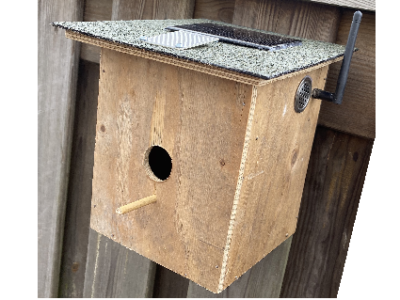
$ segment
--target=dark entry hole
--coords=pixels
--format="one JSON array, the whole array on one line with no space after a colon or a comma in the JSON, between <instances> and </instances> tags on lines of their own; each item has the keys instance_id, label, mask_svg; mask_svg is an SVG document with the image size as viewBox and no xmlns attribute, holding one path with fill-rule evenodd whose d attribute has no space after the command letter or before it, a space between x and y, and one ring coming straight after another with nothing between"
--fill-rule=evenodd
<instances>
[{"instance_id":1,"label":"dark entry hole","mask_svg":"<svg viewBox=\"0 0 400 300\"><path fill-rule=\"evenodd\" d=\"M150 151L148 157L148 161L150 168L154 175L155 176L160 180L166 180L170 175L172 168L172 160L170 156L166 150L161 147L157 146L153 146Z\"/></svg>"}]
</instances>

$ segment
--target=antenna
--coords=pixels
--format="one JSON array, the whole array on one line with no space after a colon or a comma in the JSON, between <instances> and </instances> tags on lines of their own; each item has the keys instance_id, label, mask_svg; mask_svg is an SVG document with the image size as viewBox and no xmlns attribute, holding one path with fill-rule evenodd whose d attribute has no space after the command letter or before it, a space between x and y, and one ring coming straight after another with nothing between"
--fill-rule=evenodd
<instances>
[{"instance_id":1,"label":"antenna","mask_svg":"<svg viewBox=\"0 0 400 300\"><path fill-rule=\"evenodd\" d=\"M337 84L335 93L331 93L323 90L318 89L314 89L312 93L312 97L315 98L325 100L337 104L341 104L343 99L344 91L347 81L349 69L357 36L359 28L361 22L362 14L360 11L356 11L353 16L353 19L349 33L348 39L340 72Z\"/></svg>"}]
</instances>

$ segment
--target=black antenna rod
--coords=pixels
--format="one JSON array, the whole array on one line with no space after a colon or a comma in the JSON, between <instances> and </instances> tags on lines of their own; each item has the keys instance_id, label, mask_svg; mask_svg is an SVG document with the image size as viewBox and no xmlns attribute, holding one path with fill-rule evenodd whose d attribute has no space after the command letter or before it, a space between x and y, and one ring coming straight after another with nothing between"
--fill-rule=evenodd
<instances>
[{"instance_id":1,"label":"black antenna rod","mask_svg":"<svg viewBox=\"0 0 400 300\"><path fill-rule=\"evenodd\" d=\"M318 89L314 89L312 93L312 97L315 98L325 100L332 102L336 104L341 104L343 99L344 91L347 81L349 69L353 53L358 32L361 21L362 15L361 11L356 11L353 16L353 19L350 30L347 43L341 68L339 75L335 93L331 93L323 90Z\"/></svg>"}]
</instances>

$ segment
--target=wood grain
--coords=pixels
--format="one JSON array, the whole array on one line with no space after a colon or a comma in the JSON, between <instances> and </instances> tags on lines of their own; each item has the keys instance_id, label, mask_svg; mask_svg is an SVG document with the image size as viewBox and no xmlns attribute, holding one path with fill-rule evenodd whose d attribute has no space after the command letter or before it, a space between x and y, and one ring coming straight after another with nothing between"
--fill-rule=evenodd
<instances>
[{"instance_id":1,"label":"wood grain","mask_svg":"<svg viewBox=\"0 0 400 300\"><path fill-rule=\"evenodd\" d=\"M131 297L146 297L151 296L153 280L154 276L155 264L147 259L129 250L128 260L123 266L113 269L115 279L110 277L104 279L105 281L100 280L99 284L106 284L106 288L100 287L98 291L92 289L97 287L93 284L95 275L95 268L99 272L109 272L112 265L118 264L117 258L108 256L104 247L97 248L97 233L95 233L96 239L92 233L89 240L88 251L88 261L85 278L85 295L128 295ZM145 1L131 1L125 3L119 2L117 6L113 13L110 5L111 1L103 1L99 4L98 1L86 0L86 8L90 10L85 14L88 20L100 19L109 20L113 16L117 19L123 19L123 14L127 14L129 19L129 15L133 15L132 4ZM99 63L100 55L100 48L92 45L88 45L82 48L82 58L91 61ZM170 10L165 14L165 18L191 18L193 14L193 9L188 5L185 10ZM162 6L168 6L170 3L158 1L147 1L145 2L157 4L159 9L154 10L155 15L143 14L139 17L143 19L161 18L158 13L162 10ZM119 244L107 242L107 245L112 245L114 253L121 253L127 250ZM110 260L106 265L96 264L93 259L98 256L105 258L102 260ZM126 283L122 285L117 282L119 278L123 278ZM185 4L181 0L180 8ZM127 274L126 270L133 270ZM125 278L128 274L131 278ZM190 0L185 2L190 4Z\"/></svg>"},{"instance_id":2,"label":"wood grain","mask_svg":"<svg viewBox=\"0 0 400 300\"><path fill-rule=\"evenodd\" d=\"M320 100L312 99L305 110L301 114L294 111L294 96L300 82L304 76L300 75L257 88L257 100L246 163L243 176L243 182L232 228L232 238L231 243L226 245L225 249L229 249L229 257L226 262L226 274L221 277L221 284L225 288L274 249L295 232L299 207L320 106ZM313 71L308 74L313 80L313 87L323 88L328 67Z\"/></svg>"},{"instance_id":3,"label":"wood grain","mask_svg":"<svg viewBox=\"0 0 400 300\"><path fill-rule=\"evenodd\" d=\"M305 112L298 114L293 109L293 96L303 75L299 75L258 88L247 86L216 77L104 49L102 57L93 189L91 227L129 248L215 292L221 291L291 235L295 229L296 219L320 104L319 100L312 101ZM168 151L173 159L173 171L170 178L163 182L151 181L142 165L143 155L155 143ZM119 217L113 214L116 208L153 193L160 199L152 205ZM308 74L314 79L314 86L322 89L327 70L325 66ZM269 236L269 240L260 241L257 236ZM287 167L282 167L277 161L287 161ZM248 161L245 167L247 145L249 145ZM258 201L263 194L268 201ZM240 166L239 181L235 183ZM242 169L245 180L242 185ZM218 203L210 201L219 198ZM252 245L251 249L243 245Z\"/></svg>"},{"instance_id":4,"label":"wood grain","mask_svg":"<svg viewBox=\"0 0 400 300\"><path fill-rule=\"evenodd\" d=\"M102 55L92 205L91 227L109 237L162 265L215 291L218 285L223 252L241 156L241 147L244 136L252 89L232 81L113 51L104 49ZM143 155L152 144L153 125L161 123L154 121L159 113L164 116L160 133L161 146L172 156L173 168L170 178L163 182L151 181L142 165ZM117 216L113 213L117 207L153 193L157 195L158 202L125 215ZM164 98L165 105L157 105L159 98ZM154 113L154 108L164 110Z\"/></svg>"},{"instance_id":5,"label":"wood grain","mask_svg":"<svg viewBox=\"0 0 400 300\"><path fill-rule=\"evenodd\" d=\"M376 1L374 0L309 0L309 1L338 6L352 8L365 10L374 11L376 10Z\"/></svg>"},{"instance_id":6,"label":"wood grain","mask_svg":"<svg viewBox=\"0 0 400 300\"><path fill-rule=\"evenodd\" d=\"M112 17L113 20L124 20L147 19L168 19L172 18L176 19L187 18L191 18L193 15L195 0L173 0L166 2L162 0L138 0L134 1L128 0L113 0Z\"/></svg>"},{"instance_id":7,"label":"wood grain","mask_svg":"<svg viewBox=\"0 0 400 300\"><path fill-rule=\"evenodd\" d=\"M336 38L336 30L338 26L340 18L340 9L336 7L332 7L315 3L291 0L287 1L273 0L264 1L262 0L236 0L233 19L233 23L239 25L295 36L329 42L334 42Z\"/></svg>"},{"instance_id":8,"label":"wood grain","mask_svg":"<svg viewBox=\"0 0 400 300\"><path fill-rule=\"evenodd\" d=\"M145 298L152 297L155 272L155 264L151 263L146 259L118 244L102 235L90 229L89 238L89 244L84 287L83 297L88 298Z\"/></svg>"},{"instance_id":9,"label":"wood grain","mask_svg":"<svg viewBox=\"0 0 400 300\"><path fill-rule=\"evenodd\" d=\"M376 92L375 85L375 14L364 12L357 39L356 46L359 50L353 56L342 105L337 105L330 103L323 103L319 120L319 124L342 131L368 138L375 138L375 105ZM352 20L354 11L346 9L343 13L338 32L336 43L343 44L347 44L348 33ZM326 90L334 92L336 88L336 84L341 64L334 64L330 69L327 82Z\"/></svg>"},{"instance_id":10,"label":"wood grain","mask_svg":"<svg viewBox=\"0 0 400 300\"><path fill-rule=\"evenodd\" d=\"M84 21L98 21L111 20L112 10L113 0L86 0L85 2L84 15Z\"/></svg>"},{"instance_id":11,"label":"wood grain","mask_svg":"<svg viewBox=\"0 0 400 300\"><path fill-rule=\"evenodd\" d=\"M84 280L85 274L87 250L89 234L89 226L91 202L94 152L96 125L99 82L99 65L81 60L79 65L78 88L75 112L74 129L67 203L65 222L60 280L59 297L83 297Z\"/></svg>"},{"instance_id":12,"label":"wood grain","mask_svg":"<svg viewBox=\"0 0 400 300\"><path fill-rule=\"evenodd\" d=\"M284 274L292 238L291 236L284 242L269 254L220 294L214 294L191 281L187 293L187 298L279 298Z\"/></svg>"},{"instance_id":13,"label":"wood grain","mask_svg":"<svg viewBox=\"0 0 400 300\"><path fill-rule=\"evenodd\" d=\"M194 13L194 19L204 18L206 19L220 21L230 23L232 23L235 1L233 0L196 0L195 4Z\"/></svg>"},{"instance_id":14,"label":"wood grain","mask_svg":"<svg viewBox=\"0 0 400 300\"><path fill-rule=\"evenodd\" d=\"M56 297L58 293L58 288L65 214L73 121L73 117L78 71L78 64L80 45L65 38L63 32L51 26L51 22L58 20L67 20L78 21L82 20L83 12L81 1L71 0L55 1L39 0L38 34L38 80L39 84L38 89L38 297Z\"/></svg>"},{"instance_id":15,"label":"wood grain","mask_svg":"<svg viewBox=\"0 0 400 300\"><path fill-rule=\"evenodd\" d=\"M337 297L338 291L360 197L371 152L373 141L353 136L322 127L318 127L315 138L302 200L297 231L294 236L287 267L281 296L291 298L299 297L303 298L313 297L320 298Z\"/></svg>"}]
</instances>

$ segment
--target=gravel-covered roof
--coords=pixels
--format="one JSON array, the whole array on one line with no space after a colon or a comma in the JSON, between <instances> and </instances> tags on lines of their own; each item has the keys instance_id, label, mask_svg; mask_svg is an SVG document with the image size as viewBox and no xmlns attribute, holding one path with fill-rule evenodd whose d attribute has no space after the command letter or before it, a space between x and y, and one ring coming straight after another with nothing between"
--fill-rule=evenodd
<instances>
[{"instance_id":1,"label":"gravel-covered roof","mask_svg":"<svg viewBox=\"0 0 400 300\"><path fill-rule=\"evenodd\" d=\"M272 51L263 50L221 42L215 42L206 45L188 49L169 48L148 43L139 38L143 36L150 37L168 32L163 29L168 26L209 22L217 24L227 24L203 19L188 19L186 20L147 20L80 22L54 22L53 25L85 35L128 46L173 56L204 64L211 65L268 80L286 74L305 69L336 58L344 54L346 46L294 37L302 41L302 45L280 50ZM246 28L241 26L230 25L239 28ZM256 30L260 32L271 33L266 31Z\"/></svg>"}]
</instances>

